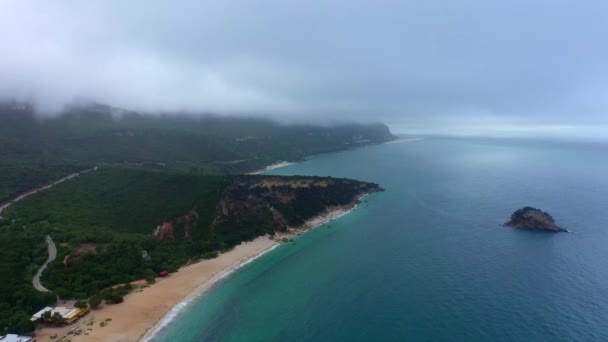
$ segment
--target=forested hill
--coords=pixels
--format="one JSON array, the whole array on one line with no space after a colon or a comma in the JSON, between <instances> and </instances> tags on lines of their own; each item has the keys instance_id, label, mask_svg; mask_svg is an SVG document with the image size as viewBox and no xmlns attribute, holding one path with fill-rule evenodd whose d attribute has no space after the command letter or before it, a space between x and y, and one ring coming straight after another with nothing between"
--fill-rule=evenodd
<instances>
[{"instance_id":1,"label":"forested hill","mask_svg":"<svg viewBox=\"0 0 608 342\"><path fill-rule=\"evenodd\" d=\"M354 204L360 195L383 190L376 184L353 180L322 177L301 177L206 175L164 170L149 170L128 166L113 167L103 166L98 169L68 180L13 204L4 211L0 220L0 274L5 275L0 283L0 327L10 332L23 333L34 329L29 316L57 299L53 294L36 292L32 285L32 276L47 257L44 235L50 235L57 245L58 255L42 275L43 285L63 299L74 298L94 302L119 303L125 293L112 290L112 286L140 279L153 279L158 272L164 270L175 271L189 261L214 257L240 243L267 234L283 232L332 207Z\"/></svg>"},{"instance_id":2,"label":"forested hill","mask_svg":"<svg viewBox=\"0 0 608 342\"><path fill-rule=\"evenodd\" d=\"M59 116L43 118L35 116L31 106L12 102L0 104L0 199L0 203L20 193L75 171L95 165L108 164L122 164L141 167L185 170L192 173L241 173L248 172L278 161L294 161L316 154L347 149L367 144L383 143L394 138L387 127L382 124L346 124L331 126L295 125L283 125L266 119L229 117L170 115L163 116L141 115L137 113L121 111L102 105L90 105L71 108Z\"/></svg>"}]
</instances>

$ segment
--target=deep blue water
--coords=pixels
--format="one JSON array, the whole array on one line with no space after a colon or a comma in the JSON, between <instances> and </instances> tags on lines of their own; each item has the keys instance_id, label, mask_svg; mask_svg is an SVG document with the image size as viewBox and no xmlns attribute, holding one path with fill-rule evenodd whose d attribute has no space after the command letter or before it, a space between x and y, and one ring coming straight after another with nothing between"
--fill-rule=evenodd
<instances>
[{"instance_id":1,"label":"deep blue water","mask_svg":"<svg viewBox=\"0 0 608 342\"><path fill-rule=\"evenodd\" d=\"M332 223L332 228L321 227L298 238L297 243L282 245L239 271L195 301L155 337L159 341L607 341L608 334L608 149L598 146L530 143L499 141L427 139L417 142L372 146L356 150L319 156L302 163L276 170L271 173L345 177L378 182L387 192L371 195L353 212ZM517 230L501 226L514 210L527 205L538 207L552 214L558 223L574 233L548 233Z\"/></svg>"}]
</instances>

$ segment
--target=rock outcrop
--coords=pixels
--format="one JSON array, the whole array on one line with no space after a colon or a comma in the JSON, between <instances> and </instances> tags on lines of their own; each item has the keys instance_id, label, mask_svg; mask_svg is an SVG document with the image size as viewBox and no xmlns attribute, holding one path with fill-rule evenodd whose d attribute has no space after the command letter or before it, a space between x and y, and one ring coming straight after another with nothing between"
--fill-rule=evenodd
<instances>
[{"instance_id":1,"label":"rock outcrop","mask_svg":"<svg viewBox=\"0 0 608 342\"><path fill-rule=\"evenodd\" d=\"M152 235L159 241L173 241L192 238L193 229L209 229L204 234L215 236L222 236L227 243L234 244L266 234L285 231L290 228L301 226L307 220L332 208L358 204L358 198L365 194L383 191L377 184L352 180L326 177L289 177L267 176L239 176L234 178L233 182L224 188L216 205L214 218L210 223L200 222L196 208L187 214L164 221L152 230Z\"/></svg>"},{"instance_id":2,"label":"rock outcrop","mask_svg":"<svg viewBox=\"0 0 608 342\"><path fill-rule=\"evenodd\" d=\"M375 183L325 177L274 177L270 176L258 177L244 176L238 178L224 193L217 207L217 216L211 227L212 231L227 223L234 225L246 220L262 223L273 231L283 231L290 227L300 226L306 220L332 207L347 205L357 201L361 195L384 190Z\"/></svg>"},{"instance_id":3,"label":"rock outcrop","mask_svg":"<svg viewBox=\"0 0 608 342\"><path fill-rule=\"evenodd\" d=\"M184 215L176 217L161 223L153 231L153 236L160 241L174 241L177 239L190 239L191 237L193 227L195 227L198 221L198 212L194 209Z\"/></svg>"},{"instance_id":4,"label":"rock outcrop","mask_svg":"<svg viewBox=\"0 0 608 342\"><path fill-rule=\"evenodd\" d=\"M514 212L511 216L511 219L504 225L507 226L522 229L536 230L552 232L566 232L567 230L555 224L553 217L549 214L533 207L524 207Z\"/></svg>"}]
</instances>

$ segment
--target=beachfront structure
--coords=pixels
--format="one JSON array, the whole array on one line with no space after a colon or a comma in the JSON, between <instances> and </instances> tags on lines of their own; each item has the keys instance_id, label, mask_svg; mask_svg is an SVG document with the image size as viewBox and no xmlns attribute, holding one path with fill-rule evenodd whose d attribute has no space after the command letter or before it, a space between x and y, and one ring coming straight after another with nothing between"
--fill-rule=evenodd
<instances>
[{"instance_id":1,"label":"beachfront structure","mask_svg":"<svg viewBox=\"0 0 608 342\"><path fill-rule=\"evenodd\" d=\"M9 334L5 336L0 336L0 342L30 342L32 341L32 337L26 336L21 336L13 334Z\"/></svg>"},{"instance_id":2,"label":"beachfront structure","mask_svg":"<svg viewBox=\"0 0 608 342\"><path fill-rule=\"evenodd\" d=\"M54 308L50 307L47 306L36 313L31 317L31 321L36 321L41 320L44 313L48 311L52 311L53 309Z\"/></svg>"},{"instance_id":3,"label":"beachfront structure","mask_svg":"<svg viewBox=\"0 0 608 342\"><path fill-rule=\"evenodd\" d=\"M34 314L31 318L32 321L42 321L43 317L46 312L50 312L50 317L57 313L64 319L65 323L71 323L75 321L79 318L86 314L89 310L85 310L71 307L54 307L56 308L49 307L45 307L45 308ZM3 341L0 340L0 342L5 342Z\"/></svg>"}]
</instances>

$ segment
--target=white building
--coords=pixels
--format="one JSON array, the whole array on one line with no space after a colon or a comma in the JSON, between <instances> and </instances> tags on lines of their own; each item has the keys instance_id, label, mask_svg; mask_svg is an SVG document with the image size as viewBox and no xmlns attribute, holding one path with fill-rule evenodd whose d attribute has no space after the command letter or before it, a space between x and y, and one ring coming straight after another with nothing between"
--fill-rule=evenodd
<instances>
[{"instance_id":1,"label":"white building","mask_svg":"<svg viewBox=\"0 0 608 342\"><path fill-rule=\"evenodd\" d=\"M31 321L36 321L40 319L44 313L48 311L52 311L53 309L52 307L48 307L48 306L34 314L31 318ZM0 341L4 342L1 340L0 340Z\"/></svg>"},{"instance_id":2,"label":"white building","mask_svg":"<svg viewBox=\"0 0 608 342\"><path fill-rule=\"evenodd\" d=\"M86 312L80 309L75 308L71 307L56 307L54 308L50 307L46 307L33 315L32 314L31 321L39 321L42 317L45 312L50 311L51 316L57 313L66 320L67 324L72 322L81 316ZM5 342L1 340L0 340L0 342Z\"/></svg>"},{"instance_id":3,"label":"white building","mask_svg":"<svg viewBox=\"0 0 608 342\"><path fill-rule=\"evenodd\" d=\"M31 342L32 340L32 338L28 336L20 336L13 334L9 334L5 336L0 336L0 342Z\"/></svg>"}]
</instances>

